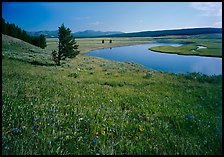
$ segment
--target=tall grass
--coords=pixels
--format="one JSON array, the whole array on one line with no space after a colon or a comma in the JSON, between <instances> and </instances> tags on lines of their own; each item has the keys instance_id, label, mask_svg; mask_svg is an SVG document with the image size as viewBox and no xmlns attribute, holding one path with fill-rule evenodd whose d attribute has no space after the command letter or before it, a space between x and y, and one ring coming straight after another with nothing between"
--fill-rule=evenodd
<instances>
[{"instance_id":1,"label":"tall grass","mask_svg":"<svg viewBox=\"0 0 224 157\"><path fill-rule=\"evenodd\" d=\"M207 78L198 74L179 75L163 73L144 68L139 65L131 63L114 62L97 58L84 56L79 56L60 67L52 66L44 66L34 65L29 63L11 59L5 56L2 61L2 153L10 155L23 155L27 154L32 155L37 154L41 155L45 154L58 155L73 154L77 155L130 154L147 154L168 155L185 154L189 155L198 154L221 154L222 150L222 124L221 120L222 114L222 87L221 76Z\"/></svg>"}]
</instances>

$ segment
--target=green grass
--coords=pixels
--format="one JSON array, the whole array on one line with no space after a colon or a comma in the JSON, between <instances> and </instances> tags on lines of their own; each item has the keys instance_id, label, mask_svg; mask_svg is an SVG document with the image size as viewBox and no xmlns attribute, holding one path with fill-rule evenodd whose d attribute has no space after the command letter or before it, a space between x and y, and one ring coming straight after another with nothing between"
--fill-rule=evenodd
<instances>
[{"instance_id":1,"label":"green grass","mask_svg":"<svg viewBox=\"0 0 224 157\"><path fill-rule=\"evenodd\" d=\"M10 42L14 43L15 47L23 44L24 51L19 52L10 45L3 44L2 75L2 154L53 154L57 155L74 154L85 154L89 155L104 154L154 154L161 155L168 154L172 155L179 154L221 154L222 150L222 76L206 76L193 73L194 74L179 75L164 73L148 69L136 64L127 62L114 62L98 58L85 56L80 55L59 67L42 65L42 66L31 64L15 56L11 56L11 53L23 56L35 54L37 58L41 57L43 53L50 53L49 47L37 54L26 50L30 46L22 42L16 44L11 39L7 38ZM83 39L79 43L83 53L100 45L98 41L87 41L90 39ZM143 42L141 41L131 41L132 43ZM57 47L53 43L51 48ZM3 43L7 40L4 36ZM129 40L123 42L128 44Z\"/></svg>"},{"instance_id":2,"label":"green grass","mask_svg":"<svg viewBox=\"0 0 224 157\"><path fill-rule=\"evenodd\" d=\"M169 53L184 55L196 55L203 56L218 57L222 57L222 38L221 34L212 34L214 35L209 34L207 35L200 35L188 36L184 36L180 37L172 36L167 39L167 37L165 38L156 38L160 41L173 42L171 41L178 42L191 42L191 44L183 45L178 47L168 46L157 46L149 48L149 50L156 51L156 52ZM197 46L204 46L208 47L204 49L197 49L196 50ZM191 51L194 50L195 52Z\"/></svg>"}]
</instances>

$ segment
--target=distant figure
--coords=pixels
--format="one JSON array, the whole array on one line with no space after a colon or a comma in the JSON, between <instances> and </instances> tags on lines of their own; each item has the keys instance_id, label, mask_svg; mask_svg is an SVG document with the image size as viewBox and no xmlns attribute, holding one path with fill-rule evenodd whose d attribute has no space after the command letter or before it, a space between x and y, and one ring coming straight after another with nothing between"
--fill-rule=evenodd
<instances>
[{"instance_id":1,"label":"distant figure","mask_svg":"<svg viewBox=\"0 0 224 157\"><path fill-rule=\"evenodd\" d=\"M102 40L102 43L104 43L104 40Z\"/></svg>"},{"instance_id":2,"label":"distant figure","mask_svg":"<svg viewBox=\"0 0 224 157\"><path fill-rule=\"evenodd\" d=\"M109 43L112 43L112 40L110 40Z\"/></svg>"}]
</instances>

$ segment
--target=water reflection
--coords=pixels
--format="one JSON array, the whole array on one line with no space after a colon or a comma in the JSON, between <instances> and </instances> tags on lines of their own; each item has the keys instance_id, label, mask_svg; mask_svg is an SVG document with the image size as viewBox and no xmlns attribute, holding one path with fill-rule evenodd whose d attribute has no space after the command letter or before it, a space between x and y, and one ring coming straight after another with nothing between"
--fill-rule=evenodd
<instances>
[{"instance_id":1,"label":"water reflection","mask_svg":"<svg viewBox=\"0 0 224 157\"><path fill-rule=\"evenodd\" d=\"M199 72L208 75L217 75L222 74L222 58L212 57L189 56L188 56L173 54L159 53L148 50L149 47L166 45L170 45L178 47L179 46L183 44L158 43L154 43L150 44L146 44L129 46L111 48L96 50L90 52L84 55L90 56L94 56L103 58L116 61L130 62L134 62L145 66L152 69L157 70L168 72L177 73Z\"/></svg>"}]
</instances>

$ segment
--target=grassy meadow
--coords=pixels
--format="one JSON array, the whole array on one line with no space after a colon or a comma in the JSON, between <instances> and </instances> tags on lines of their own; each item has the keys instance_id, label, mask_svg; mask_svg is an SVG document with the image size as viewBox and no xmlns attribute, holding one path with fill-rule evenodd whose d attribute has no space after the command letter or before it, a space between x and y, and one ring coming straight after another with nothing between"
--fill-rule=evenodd
<instances>
[{"instance_id":1,"label":"grassy meadow","mask_svg":"<svg viewBox=\"0 0 224 157\"><path fill-rule=\"evenodd\" d=\"M133 155L137 154L160 155L175 155L179 154L188 155L210 155L222 153L222 76L208 76L195 73L189 74L172 74L156 71L131 62L115 62L94 57L80 55L91 50L108 47L152 42L167 39L147 38L113 38L113 43L109 44L106 38L103 45L100 38L93 38L77 39L81 53L76 58L67 60L60 66L55 66L51 59L51 50L57 48L57 39L51 38L47 40L47 48L43 50L17 39L2 34L2 154L7 155L63 155L67 154L76 155Z\"/></svg>"},{"instance_id":2,"label":"grassy meadow","mask_svg":"<svg viewBox=\"0 0 224 157\"><path fill-rule=\"evenodd\" d=\"M166 36L165 38L163 37L158 39L161 41L171 42L188 43L178 47L178 50L176 47L170 46L157 46L149 48L149 50L150 50L163 53L171 53L183 55L196 55L201 56L218 57L222 57L222 34L207 34L205 35L184 36L180 37L171 36L168 40ZM207 48L203 49L197 49L197 46L204 46Z\"/></svg>"}]
</instances>

